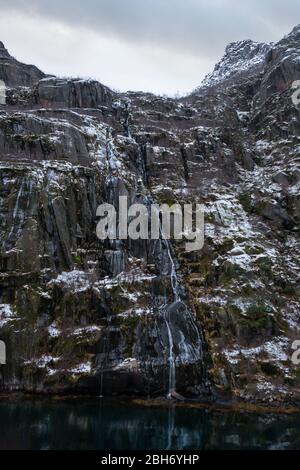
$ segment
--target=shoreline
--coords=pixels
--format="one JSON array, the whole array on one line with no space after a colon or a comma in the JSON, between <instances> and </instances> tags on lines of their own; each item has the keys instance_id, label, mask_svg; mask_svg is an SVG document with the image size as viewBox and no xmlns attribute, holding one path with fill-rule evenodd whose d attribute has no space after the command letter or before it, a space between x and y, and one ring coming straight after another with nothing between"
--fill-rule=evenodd
<instances>
[{"instance_id":1,"label":"shoreline","mask_svg":"<svg viewBox=\"0 0 300 470\"><path fill-rule=\"evenodd\" d=\"M130 397L124 395L112 397L113 396L99 397L92 395L63 395L39 394L20 392L14 392L12 393L0 393L0 403L4 401L37 401L63 402L81 400L99 400L99 402L118 402L121 404L129 404L144 407L168 408L172 406L176 408L203 409L209 412L228 413L232 412L258 414L284 414L288 415L295 414L300 414L300 407L292 406L282 406L248 403L230 400L226 401L216 400L214 402L190 400L182 401L170 400L164 397L152 398Z\"/></svg>"}]
</instances>

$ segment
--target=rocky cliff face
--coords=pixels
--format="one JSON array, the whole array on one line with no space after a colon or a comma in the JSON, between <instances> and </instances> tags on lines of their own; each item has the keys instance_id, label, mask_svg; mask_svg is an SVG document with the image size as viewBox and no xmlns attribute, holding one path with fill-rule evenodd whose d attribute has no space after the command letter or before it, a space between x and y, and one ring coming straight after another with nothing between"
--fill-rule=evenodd
<instances>
[{"instance_id":1,"label":"rocky cliff face","mask_svg":"<svg viewBox=\"0 0 300 470\"><path fill-rule=\"evenodd\" d=\"M36 67L32 65L27 65L19 62L9 54L9 53L2 42L0 42L0 76L7 86L31 86L37 83L41 79L46 75Z\"/></svg>"},{"instance_id":2,"label":"rocky cliff face","mask_svg":"<svg viewBox=\"0 0 300 470\"><path fill-rule=\"evenodd\" d=\"M226 47L225 53L222 59L215 67L212 73L208 74L203 81L201 87L210 87L218 85L220 83L228 82L230 81L234 83L239 79L251 75L256 75L263 70L265 63L266 55L270 50L272 46L271 44L259 43L249 40L244 40L231 43Z\"/></svg>"},{"instance_id":3,"label":"rocky cliff face","mask_svg":"<svg viewBox=\"0 0 300 470\"><path fill-rule=\"evenodd\" d=\"M7 344L7 365L2 367L2 390L22 390L44 393L132 394L234 398L258 403L299 405L299 367L291 363L292 344L300 329L299 272L300 183L299 140L300 114L291 99L291 83L299 78L299 27L276 45L264 45L246 41L229 45L223 59L199 89L184 99L161 98L147 93L115 93L95 81L49 78L32 74L24 84L27 67L18 63L20 75L13 73L8 82L7 103L0 111L0 205L1 221L0 244L0 338ZM206 232L204 250L187 253L182 242L152 241L99 241L96 236L96 207L104 201L118 205L118 197L126 194L131 202L149 203L198 202L206 206ZM2 46L0 58L0 79L7 80L6 50Z\"/></svg>"}]
</instances>

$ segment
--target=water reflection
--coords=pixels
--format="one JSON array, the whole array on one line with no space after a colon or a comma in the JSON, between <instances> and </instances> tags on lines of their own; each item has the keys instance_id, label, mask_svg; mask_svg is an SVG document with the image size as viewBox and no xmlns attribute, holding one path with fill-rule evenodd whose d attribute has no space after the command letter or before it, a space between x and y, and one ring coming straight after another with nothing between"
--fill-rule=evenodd
<instances>
[{"instance_id":1,"label":"water reflection","mask_svg":"<svg viewBox=\"0 0 300 470\"><path fill-rule=\"evenodd\" d=\"M49 401L0 401L0 421L1 425L0 442L0 449L96 449L123 450L127 449L164 450L237 449L300 449L300 415L250 414L234 412L210 412L206 410L169 407L165 408L141 407L128 402L120 404L117 400L91 400Z\"/></svg>"}]
</instances>

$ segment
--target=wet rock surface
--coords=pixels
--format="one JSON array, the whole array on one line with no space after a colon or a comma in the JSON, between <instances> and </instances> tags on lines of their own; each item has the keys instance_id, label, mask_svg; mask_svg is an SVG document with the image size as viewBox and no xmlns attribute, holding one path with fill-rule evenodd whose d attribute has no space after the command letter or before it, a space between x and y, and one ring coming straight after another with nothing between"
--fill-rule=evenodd
<instances>
[{"instance_id":1,"label":"wet rock surface","mask_svg":"<svg viewBox=\"0 0 300 470\"><path fill-rule=\"evenodd\" d=\"M7 345L7 365L1 368L1 390L7 391L19 390L42 393L80 393L100 395L163 395L205 398L214 397L290 406L299 404L299 366L293 365L291 347L300 330L299 272L300 184L300 113L291 100L291 83L299 78L299 26L277 44L267 45L245 41L228 46L224 57L202 86L185 98L171 99L140 92L116 93L99 83L89 80L46 78L40 72L15 62L0 43L0 78L8 82L7 104L0 107L0 337ZM96 209L103 201L118 205L119 196L127 195L131 203L176 203L197 202L205 205L205 245L201 251L187 253L183 241L101 241L96 238ZM6 61L14 65L10 76Z\"/></svg>"}]
</instances>

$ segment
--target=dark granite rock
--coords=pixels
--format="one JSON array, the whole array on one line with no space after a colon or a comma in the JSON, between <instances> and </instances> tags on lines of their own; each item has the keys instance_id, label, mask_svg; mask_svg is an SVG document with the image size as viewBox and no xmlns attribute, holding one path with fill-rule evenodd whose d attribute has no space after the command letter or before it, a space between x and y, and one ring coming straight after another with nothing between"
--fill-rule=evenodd
<instances>
[{"instance_id":1,"label":"dark granite rock","mask_svg":"<svg viewBox=\"0 0 300 470\"><path fill-rule=\"evenodd\" d=\"M0 42L0 79L9 79L8 103L0 111L0 339L7 343L8 361L1 386L3 390L23 390L42 393L72 393L149 395L220 396L266 404L299 402L299 372L290 359L291 345L300 329L299 275L300 257L299 145L299 109L292 104L291 82L299 79L299 31L299 26L276 45L258 44L248 40L229 45L222 60L197 90L182 99L164 98L141 92L116 93L94 80L43 78L43 74L12 59ZM117 204L120 195L127 195L131 203L204 203L206 208L206 232L204 249L187 254L183 242L132 240L100 242L96 236L96 208L103 201Z\"/></svg>"},{"instance_id":2,"label":"dark granite rock","mask_svg":"<svg viewBox=\"0 0 300 470\"><path fill-rule=\"evenodd\" d=\"M0 79L4 81L7 87L30 86L35 84L41 79L46 75L35 66L33 65L27 65L19 62L9 54L9 53L2 42L0 42Z\"/></svg>"}]
</instances>

